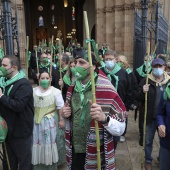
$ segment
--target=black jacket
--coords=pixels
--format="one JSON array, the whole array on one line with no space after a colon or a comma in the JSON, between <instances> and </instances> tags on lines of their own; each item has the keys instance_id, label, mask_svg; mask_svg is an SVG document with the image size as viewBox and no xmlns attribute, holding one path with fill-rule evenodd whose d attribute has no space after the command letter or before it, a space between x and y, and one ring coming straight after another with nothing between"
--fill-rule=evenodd
<instances>
[{"instance_id":1,"label":"black jacket","mask_svg":"<svg viewBox=\"0 0 170 170\"><path fill-rule=\"evenodd\" d=\"M13 86L11 91L10 92L9 96L7 96L7 93L11 85L7 86L5 89L5 93L0 99L0 115L6 120L8 127L8 138L13 137L21 138L25 138L31 136L33 131L33 119L34 115L33 108L33 92L32 87L26 78L23 78L13 83Z\"/></svg>"},{"instance_id":2,"label":"black jacket","mask_svg":"<svg viewBox=\"0 0 170 170\"><path fill-rule=\"evenodd\" d=\"M146 121L147 125L151 123L153 119L153 114L155 106L156 98L156 83L149 79L148 82L148 84L150 84L148 93L147 104L147 114ZM135 92L135 98L142 103L141 111L140 115L141 113L144 119L145 103L145 93L143 93L143 87L146 83L146 78L143 78L140 83L137 90ZM169 82L170 81L166 82L169 83Z\"/></svg>"},{"instance_id":3,"label":"black jacket","mask_svg":"<svg viewBox=\"0 0 170 170\"><path fill-rule=\"evenodd\" d=\"M126 107L126 110L129 111L130 107L130 106L132 103L132 89L130 89L130 81L129 76L125 69L122 69L122 68L114 75L118 76L119 80L118 84L118 88L117 91L120 97L124 103ZM115 86L116 82L114 78L113 77L111 82L115 88ZM104 68L100 69L107 75L107 74L104 70Z\"/></svg>"},{"instance_id":4,"label":"black jacket","mask_svg":"<svg viewBox=\"0 0 170 170\"><path fill-rule=\"evenodd\" d=\"M36 54L34 50L32 53L31 51L30 62L30 68L33 68L31 69L36 70L37 67ZM37 52L38 62L39 64L39 61L41 53L39 52Z\"/></svg>"},{"instance_id":5,"label":"black jacket","mask_svg":"<svg viewBox=\"0 0 170 170\"><path fill-rule=\"evenodd\" d=\"M138 104L138 102L136 101L134 93L137 88L138 88L138 83L135 75L134 72L132 72L128 74L129 78L129 83L130 81L129 88L130 88L132 92L132 96L131 101L132 103L130 104L134 104L136 107ZM130 109L133 110L132 105L131 105Z\"/></svg>"}]
</instances>

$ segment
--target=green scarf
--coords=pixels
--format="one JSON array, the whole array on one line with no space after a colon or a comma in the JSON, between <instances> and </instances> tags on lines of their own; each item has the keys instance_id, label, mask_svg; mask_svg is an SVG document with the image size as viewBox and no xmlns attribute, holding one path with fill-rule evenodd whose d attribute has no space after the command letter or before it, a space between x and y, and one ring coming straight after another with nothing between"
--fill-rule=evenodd
<instances>
[{"instance_id":1,"label":"green scarf","mask_svg":"<svg viewBox=\"0 0 170 170\"><path fill-rule=\"evenodd\" d=\"M89 103L89 99L86 99L85 101L84 97L84 93L89 90L91 89L91 78L87 83L83 89L82 84L79 80L76 80L74 89L78 94L79 92L81 103L80 108L82 111L82 113L80 123L81 126L84 126L84 123L85 117ZM94 77L96 81L97 75L97 74L98 73L94 72Z\"/></svg>"},{"instance_id":2,"label":"green scarf","mask_svg":"<svg viewBox=\"0 0 170 170\"><path fill-rule=\"evenodd\" d=\"M42 61L39 65L39 68L46 68L48 70L48 74L49 72L50 67L49 67L50 65L49 61L46 65L42 64Z\"/></svg>"},{"instance_id":3,"label":"green scarf","mask_svg":"<svg viewBox=\"0 0 170 170\"><path fill-rule=\"evenodd\" d=\"M4 56L4 51L1 47L0 49L0 58L1 60Z\"/></svg>"},{"instance_id":4,"label":"green scarf","mask_svg":"<svg viewBox=\"0 0 170 170\"><path fill-rule=\"evenodd\" d=\"M129 68L127 68L126 71L128 74L132 73L132 70Z\"/></svg>"},{"instance_id":5,"label":"green scarf","mask_svg":"<svg viewBox=\"0 0 170 170\"><path fill-rule=\"evenodd\" d=\"M164 97L163 95L164 99L165 100L170 99L170 83L168 83L164 91Z\"/></svg>"},{"instance_id":6,"label":"green scarf","mask_svg":"<svg viewBox=\"0 0 170 170\"><path fill-rule=\"evenodd\" d=\"M141 77L146 77L146 73L143 72L143 69L144 65L142 65L142 66L136 69L136 70ZM152 68L150 66L148 69L148 73L150 73Z\"/></svg>"},{"instance_id":7,"label":"green scarf","mask_svg":"<svg viewBox=\"0 0 170 170\"><path fill-rule=\"evenodd\" d=\"M24 72L23 71L19 71L15 76L10 79L6 81L5 80L6 78L5 77L1 77L0 80L0 85L3 89L3 93L5 93L5 88L10 85L11 85L7 93L7 95L8 97L12 89L13 85L13 83L23 78L26 78L26 76Z\"/></svg>"},{"instance_id":8,"label":"green scarf","mask_svg":"<svg viewBox=\"0 0 170 170\"><path fill-rule=\"evenodd\" d=\"M63 78L63 80L65 83L66 84L70 86L72 83L70 78L66 73Z\"/></svg>"},{"instance_id":9,"label":"green scarf","mask_svg":"<svg viewBox=\"0 0 170 170\"><path fill-rule=\"evenodd\" d=\"M27 56L28 56L27 61L28 59L28 67L30 67L30 63L31 53L32 52L28 51Z\"/></svg>"},{"instance_id":10,"label":"green scarf","mask_svg":"<svg viewBox=\"0 0 170 170\"><path fill-rule=\"evenodd\" d=\"M68 64L65 68L61 69L62 74L63 73L68 70Z\"/></svg>"},{"instance_id":11,"label":"green scarf","mask_svg":"<svg viewBox=\"0 0 170 170\"><path fill-rule=\"evenodd\" d=\"M115 75L121 68L121 67L116 64L115 65L115 66L112 71L109 71L105 66L104 69L107 74L107 78L108 77L111 82L112 80L112 76L114 78L116 82L115 87L116 91L118 87L119 77Z\"/></svg>"}]
</instances>

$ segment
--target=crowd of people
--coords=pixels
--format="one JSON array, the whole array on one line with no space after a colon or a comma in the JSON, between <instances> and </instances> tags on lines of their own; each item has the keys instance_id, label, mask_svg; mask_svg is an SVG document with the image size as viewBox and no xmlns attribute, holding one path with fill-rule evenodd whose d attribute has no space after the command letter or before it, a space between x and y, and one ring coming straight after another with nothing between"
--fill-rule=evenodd
<instances>
[{"instance_id":1,"label":"crowd of people","mask_svg":"<svg viewBox=\"0 0 170 170\"><path fill-rule=\"evenodd\" d=\"M97 149L95 127L95 121L98 121L100 146L101 168L104 170L114 170L116 149L118 142L125 142L128 122L128 115L130 110L139 112L139 145L143 146L145 98L145 93L148 93L147 104L145 155L145 170L152 170L152 156L153 142L156 130L158 131L160 142L160 151L158 157L160 166L160 170L168 170L170 163L168 160L170 155L170 111L170 84L169 67L166 55L159 55L155 58L151 55L144 56L144 62L138 69L132 70L126 56L117 54L114 50L109 49L108 45L104 42L102 49L98 50L99 59L94 52L91 52L92 60L92 66L94 73L96 103L92 103L92 84L90 76L90 66L86 50L81 47L80 43L73 43L67 49L65 53L60 54L56 53L56 56L52 56L52 52L48 49L36 55L36 46L34 46L34 50L31 55L30 64L31 77L37 86L33 88L20 67L19 59L15 56L11 55L7 55L2 58L0 70L0 114L6 122L8 127L8 131L6 139L2 145L3 151L3 169L20 170L57 170L57 167L67 162L67 170L97 170ZM146 78L148 72L148 83L146 83Z\"/></svg>"}]
</instances>

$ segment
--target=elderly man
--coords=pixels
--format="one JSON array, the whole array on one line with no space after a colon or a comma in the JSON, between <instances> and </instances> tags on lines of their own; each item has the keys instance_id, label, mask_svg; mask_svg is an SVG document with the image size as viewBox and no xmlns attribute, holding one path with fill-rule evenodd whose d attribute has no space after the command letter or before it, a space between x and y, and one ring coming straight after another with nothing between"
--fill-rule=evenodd
<instances>
[{"instance_id":1,"label":"elderly man","mask_svg":"<svg viewBox=\"0 0 170 170\"><path fill-rule=\"evenodd\" d=\"M113 140L113 136L120 136L124 132L125 126L124 117L125 107L122 101L113 86L103 72L97 69L96 65L98 65L93 54L92 59L94 73L94 77L96 84L96 103L91 103L92 96L91 89L90 68L88 60L87 55L76 56L76 75L77 79L74 85L71 85L68 91L66 104L63 109L63 117L67 118L66 127L66 141L67 157L68 169L80 170L81 169L97 170L97 158L95 126L95 120L98 121L99 126L100 142L101 165L102 169L115 169L114 148Z\"/></svg>"},{"instance_id":2,"label":"elderly man","mask_svg":"<svg viewBox=\"0 0 170 170\"><path fill-rule=\"evenodd\" d=\"M151 164L152 162L152 158L151 154L152 154L153 141L157 127L157 114L159 102L162 94L170 78L168 74L164 71L165 69L165 63L162 59L158 58L153 60L151 65L152 67L152 71L150 75L149 73L149 80L147 85L146 82L146 78L142 79L138 87L136 94L135 94L137 99L142 102L142 109L143 109L141 113L143 113L144 113L144 109L145 97L145 93L148 92L148 97L147 101L148 103L147 107L146 128L146 136L145 155L145 169L147 170L151 170L152 168ZM143 118L144 116L144 114L143 114Z\"/></svg>"}]
</instances>

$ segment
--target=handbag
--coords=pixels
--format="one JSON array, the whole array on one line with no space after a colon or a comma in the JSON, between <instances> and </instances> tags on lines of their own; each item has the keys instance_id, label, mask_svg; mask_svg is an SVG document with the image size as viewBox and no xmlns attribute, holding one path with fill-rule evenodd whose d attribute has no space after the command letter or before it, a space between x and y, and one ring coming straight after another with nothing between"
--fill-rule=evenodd
<instances>
[{"instance_id":1,"label":"handbag","mask_svg":"<svg viewBox=\"0 0 170 170\"><path fill-rule=\"evenodd\" d=\"M0 144L4 142L6 138L8 129L6 121L0 116Z\"/></svg>"}]
</instances>

